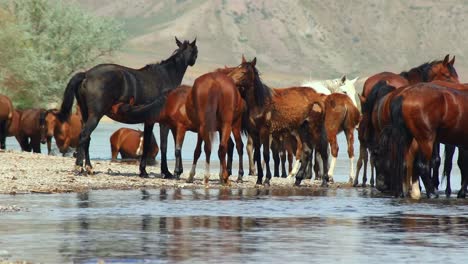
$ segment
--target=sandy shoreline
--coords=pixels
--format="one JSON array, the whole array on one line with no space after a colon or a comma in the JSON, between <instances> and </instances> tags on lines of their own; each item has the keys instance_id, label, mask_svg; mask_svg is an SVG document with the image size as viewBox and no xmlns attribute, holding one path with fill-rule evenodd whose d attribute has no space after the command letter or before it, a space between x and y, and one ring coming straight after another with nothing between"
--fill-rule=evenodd
<instances>
[{"instance_id":1,"label":"sandy shoreline","mask_svg":"<svg viewBox=\"0 0 468 264\"><path fill-rule=\"evenodd\" d=\"M150 189L161 188L207 188L203 182L203 163L199 164L194 183L185 183L189 169L189 160L184 166L185 170L180 180L161 179L159 165L146 167L150 177L145 179L138 177L138 164L133 164L112 162L104 160L92 160L95 174L90 176L75 175L72 170L74 163L73 158L68 158L13 151L2 152L0 154L0 194L50 193L83 192L88 190L107 189L139 189L146 188ZM236 183L237 176L231 176L232 184L230 188L236 189L241 188L265 188L255 185L256 177L244 176L244 183ZM208 188L225 188L219 184L218 169L218 160L213 160L211 169L212 174ZM270 188L293 188L293 179L272 178ZM304 180L301 187L321 188L318 183ZM338 188L348 186L344 183L336 183L329 186L329 188ZM169 162L169 168L173 168L173 162ZM237 165L234 165L234 172L237 172Z\"/></svg>"}]
</instances>

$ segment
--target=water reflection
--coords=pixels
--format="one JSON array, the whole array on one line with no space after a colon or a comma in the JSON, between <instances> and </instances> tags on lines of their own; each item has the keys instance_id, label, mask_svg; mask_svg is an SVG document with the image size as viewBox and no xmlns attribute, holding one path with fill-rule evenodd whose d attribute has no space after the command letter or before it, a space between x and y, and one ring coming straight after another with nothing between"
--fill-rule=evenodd
<instances>
[{"instance_id":1,"label":"water reflection","mask_svg":"<svg viewBox=\"0 0 468 264\"><path fill-rule=\"evenodd\" d=\"M29 204L30 211L17 214L3 215L0 227L0 246L12 254L22 259L47 263L73 262L80 263L96 263L100 260L113 263L174 262L200 263L277 262L308 262L312 259L317 262L373 262L378 257L379 262L388 263L397 260L408 261L417 257L418 261L432 263L461 261L466 253L468 232L467 202L439 199L414 203L407 200L377 197L369 190L344 189L314 190L307 188L283 189L170 189L127 191L95 191L54 196L52 200L44 196L4 196L15 200L16 205ZM434 248L443 248L445 254L434 254ZM49 212L38 218L38 212ZM16 229L3 228L14 224Z\"/></svg>"}]
</instances>

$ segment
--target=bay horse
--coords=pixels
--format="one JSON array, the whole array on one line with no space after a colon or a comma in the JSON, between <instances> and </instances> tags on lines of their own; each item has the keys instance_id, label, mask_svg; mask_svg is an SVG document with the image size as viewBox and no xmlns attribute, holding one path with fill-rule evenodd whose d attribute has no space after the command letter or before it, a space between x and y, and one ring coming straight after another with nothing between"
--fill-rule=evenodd
<instances>
[{"instance_id":1,"label":"bay horse","mask_svg":"<svg viewBox=\"0 0 468 264\"><path fill-rule=\"evenodd\" d=\"M144 140L142 131L129 128L120 128L113 133L110 138L111 152L112 161L116 161L119 153L120 153L122 159L136 159L140 158L143 152L143 144ZM151 140L150 148L147 162L150 164L157 164L155 159L159 151L159 148L153 133Z\"/></svg>"},{"instance_id":2,"label":"bay horse","mask_svg":"<svg viewBox=\"0 0 468 264\"><path fill-rule=\"evenodd\" d=\"M279 89L271 89L262 83L258 71L255 67L256 63L256 57L249 63L242 56L242 63L232 71L231 75L234 79L239 80L238 85L240 87L242 96L246 102L247 106L248 134L253 138L254 152L254 158L257 164L257 184L262 184L263 178L263 170L261 166L260 151L260 147L263 147L263 154L266 170L266 178L263 184L270 185L271 173L269 166L270 142L270 135L276 133L288 132L297 134L302 144L307 146L302 148L304 153L300 156L308 155L315 145L319 141L322 134L320 130L323 125L323 121L324 101L322 95L307 87L294 87ZM300 185L304 175L304 169L301 163L301 168L297 172L295 185ZM327 176L323 178L327 181ZM329 162L325 159L325 163Z\"/></svg>"},{"instance_id":3,"label":"bay horse","mask_svg":"<svg viewBox=\"0 0 468 264\"><path fill-rule=\"evenodd\" d=\"M84 171L89 174L93 173L89 155L89 149L91 134L98 124L101 118L105 115L116 121L129 124L144 123L144 141L143 152L139 168L141 177L148 177L146 170L146 162L149 150L154 123L146 120L151 116L157 116L164 105L166 99L164 93L179 86L188 67L194 65L197 59L198 51L195 40L191 43L187 41L182 42L175 38L178 47L169 58L158 63L147 65L140 69L134 69L115 64L100 64L85 72L79 73L72 77L65 90L62 104L59 115L62 121L67 119L70 115L72 105L75 97L81 109L84 125L81 133L75 166L76 171L80 173ZM121 104L130 104L143 105L155 102L155 107L148 111L152 113L143 114L139 117L135 116L129 117L122 111L116 111ZM160 168L165 179L173 177L168 171L166 161L161 160L161 165L166 167ZM161 127L161 134L167 133L169 128ZM83 168L83 157L85 161L85 168ZM161 141L161 146L168 143Z\"/></svg>"},{"instance_id":4,"label":"bay horse","mask_svg":"<svg viewBox=\"0 0 468 264\"><path fill-rule=\"evenodd\" d=\"M377 85L379 81L384 81L390 86L397 88L421 82L430 82L436 80L459 83L457 71L454 67L455 60L455 56L450 60L448 53L443 60L438 61L438 60L422 64L407 71L404 71L399 74L388 72L382 72L369 77L364 83L362 95L358 95L362 106L365 102L367 97ZM368 151L367 147L368 143L363 141L364 137L359 137L360 144L359 159L358 157L357 171L355 179L357 179L363 162L368 160ZM370 119L370 113L363 112L358 132L361 134L367 133L361 130L369 127ZM373 176L372 164L374 163L372 155L370 159L371 165L371 172ZM364 167L364 174L367 174L367 166ZM372 181L373 177L371 175L371 186L373 185ZM358 185L356 181L354 185ZM362 183L365 187L365 182ZM363 164L366 165L367 162Z\"/></svg>"},{"instance_id":5,"label":"bay horse","mask_svg":"<svg viewBox=\"0 0 468 264\"><path fill-rule=\"evenodd\" d=\"M11 121L8 128L7 135L10 136L15 136L22 150L28 152L41 153L41 121L44 117L46 110L44 109L29 109L19 110L17 109L13 112Z\"/></svg>"},{"instance_id":6,"label":"bay horse","mask_svg":"<svg viewBox=\"0 0 468 264\"><path fill-rule=\"evenodd\" d=\"M7 96L0 94L0 149L5 149L6 147L6 139L8 132L8 128L10 124L13 117L14 109L14 107L11 101Z\"/></svg>"},{"instance_id":7,"label":"bay horse","mask_svg":"<svg viewBox=\"0 0 468 264\"><path fill-rule=\"evenodd\" d=\"M51 138L54 137L57 146L60 152L64 157L70 148L77 148L78 146L80 135L82 128L82 123L81 110L77 105L75 113L71 114L67 121L61 121L59 117L59 110L55 109L50 109L46 111L43 119L41 119L41 143L47 143L48 154L51 155Z\"/></svg>"},{"instance_id":8,"label":"bay horse","mask_svg":"<svg viewBox=\"0 0 468 264\"><path fill-rule=\"evenodd\" d=\"M395 173L386 174L387 180L390 184L390 188L396 195L405 194L411 189L410 196L415 199L420 199L419 179L413 173L413 166L416 155L420 152L427 168L433 152L434 145L437 141L441 143L455 145L463 149L468 149L468 139L464 136L468 128L468 92L444 87L434 83L420 83L408 87L399 92L390 103L391 126L383 130L380 143L382 147L382 158L388 161L390 168L394 168ZM459 199L466 196L468 165L466 161L468 151L461 150L459 164L462 173L462 187L458 194ZM406 163L406 172L404 165Z\"/></svg>"}]
</instances>

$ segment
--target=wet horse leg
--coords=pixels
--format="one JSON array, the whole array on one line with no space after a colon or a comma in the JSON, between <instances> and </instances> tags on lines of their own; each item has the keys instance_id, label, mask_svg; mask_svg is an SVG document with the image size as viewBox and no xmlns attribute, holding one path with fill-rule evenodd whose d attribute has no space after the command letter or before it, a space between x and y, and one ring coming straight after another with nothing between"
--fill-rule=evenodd
<instances>
[{"instance_id":1,"label":"wet horse leg","mask_svg":"<svg viewBox=\"0 0 468 264\"><path fill-rule=\"evenodd\" d=\"M167 179L171 179L173 178L173 174L169 171L167 164L167 144L169 131L169 127L165 125L160 123L160 140L161 160L161 173L163 178ZM174 131L173 132L173 136L175 136Z\"/></svg>"},{"instance_id":2,"label":"wet horse leg","mask_svg":"<svg viewBox=\"0 0 468 264\"><path fill-rule=\"evenodd\" d=\"M249 134L247 137L247 144L246 148L249 161L249 171L248 175L254 176L255 174L256 176L255 168L254 155L253 151L254 145L254 141L251 135Z\"/></svg>"},{"instance_id":3,"label":"wet horse leg","mask_svg":"<svg viewBox=\"0 0 468 264\"><path fill-rule=\"evenodd\" d=\"M357 164L357 168L355 177L353 185L354 187L358 186L359 178L359 174L362 167L364 164L363 173L363 187L365 187L365 183L367 180L367 169L368 155L366 147L361 143L360 142L360 146L359 150L360 150L358 159Z\"/></svg>"},{"instance_id":4,"label":"wet horse leg","mask_svg":"<svg viewBox=\"0 0 468 264\"><path fill-rule=\"evenodd\" d=\"M338 131L328 131L327 129L327 136L330 145L332 158L329 170L328 169L328 174L330 182L333 183L334 181L333 177L334 169L336 165L336 161L339 149L339 147L337 143L337 139L336 137L337 133L336 132Z\"/></svg>"},{"instance_id":5,"label":"wet horse leg","mask_svg":"<svg viewBox=\"0 0 468 264\"><path fill-rule=\"evenodd\" d=\"M204 142L204 150L206 159L204 180L206 186L207 184L208 186L210 175L210 160L212 144L211 143L211 132L207 130L204 124L200 124L199 132Z\"/></svg>"},{"instance_id":6,"label":"wet horse leg","mask_svg":"<svg viewBox=\"0 0 468 264\"><path fill-rule=\"evenodd\" d=\"M294 175L298 173L299 165L300 167L300 162L302 159L301 154L302 156L303 150L302 151L303 145L303 143L301 139L301 136L297 133L299 132L293 132L292 135L294 135L296 139L297 144L296 155L296 159L294 163L293 168L288 176L288 178L292 178Z\"/></svg>"},{"instance_id":7,"label":"wet horse leg","mask_svg":"<svg viewBox=\"0 0 468 264\"><path fill-rule=\"evenodd\" d=\"M230 182L228 173L227 168L226 157L228 145L228 141L229 141L232 130L231 126L232 122L227 122L222 126L221 138L218 151L218 155L220 162L221 167L220 180L222 185L228 185L228 187L231 183Z\"/></svg>"},{"instance_id":8,"label":"wet horse leg","mask_svg":"<svg viewBox=\"0 0 468 264\"><path fill-rule=\"evenodd\" d=\"M262 129L261 134L261 138L263 149L263 156L265 164L266 172L266 178L264 184L265 186L269 186L272 175L270 169L269 163L270 159L270 134L268 130L266 129Z\"/></svg>"},{"instance_id":9,"label":"wet horse leg","mask_svg":"<svg viewBox=\"0 0 468 264\"><path fill-rule=\"evenodd\" d=\"M31 146L34 153L41 153L41 148L40 137L34 136L32 137L31 138Z\"/></svg>"},{"instance_id":10,"label":"wet horse leg","mask_svg":"<svg viewBox=\"0 0 468 264\"><path fill-rule=\"evenodd\" d=\"M455 150L455 146L446 144L445 147L445 157L444 162L443 177L446 177L447 180L445 193L447 198L451 196L451 188L450 177L453 164L452 163L453 157Z\"/></svg>"},{"instance_id":11,"label":"wet horse leg","mask_svg":"<svg viewBox=\"0 0 468 264\"><path fill-rule=\"evenodd\" d=\"M435 190L438 190L440 182L439 181L439 170L441 162L440 153L440 145L437 141L434 145L431 161L431 165L432 171L433 173L431 178L432 182L432 185Z\"/></svg>"},{"instance_id":12,"label":"wet horse leg","mask_svg":"<svg viewBox=\"0 0 468 264\"><path fill-rule=\"evenodd\" d=\"M228 175L231 176L232 174L232 169L233 157L234 147L234 143L231 137L229 137L228 144L228 148L227 153L228 157L227 162L227 167Z\"/></svg>"},{"instance_id":13,"label":"wet horse leg","mask_svg":"<svg viewBox=\"0 0 468 264\"><path fill-rule=\"evenodd\" d=\"M151 147L152 137L153 133L154 123L145 123L144 128L143 150L143 154L142 154L139 167L140 171L140 177L144 178L148 178L149 176L146 170L147 157Z\"/></svg>"},{"instance_id":14,"label":"wet horse leg","mask_svg":"<svg viewBox=\"0 0 468 264\"><path fill-rule=\"evenodd\" d=\"M343 132L345 132L348 146L348 155L350 162L350 169L349 180L349 184L353 184L354 182L355 173L354 170L354 129L350 129Z\"/></svg>"},{"instance_id":15,"label":"wet horse leg","mask_svg":"<svg viewBox=\"0 0 468 264\"><path fill-rule=\"evenodd\" d=\"M5 120L1 121L0 122L0 149L6 149L6 136L7 132L6 125L7 121Z\"/></svg>"},{"instance_id":16,"label":"wet horse leg","mask_svg":"<svg viewBox=\"0 0 468 264\"><path fill-rule=\"evenodd\" d=\"M279 177L280 158L280 147L277 145L279 144L276 139L274 139L271 145L271 150L274 163L274 171L273 176L275 177Z\"/></svg>"},{"instance_id":17,"label":"wet horse leg","mask_svg":"<svg viewBox=\"0 0 468 264\"><path fill-rule=\"evenodd\" d=\"M194 156L191 170L189 176L188 180L187 178L187 183L192 183L195 175L196 173L196 167L199 157L200 159L201 154L201 150L202 138L199 132L197 135L197 142L196 147L194 151Z\"/></svg>"},{"instance_id":18,"label":"wet horse leg","mask_svg":"<svg viewBox=\"0 0 468 264\"><path fill-rule=\"evenodd\" d=\"M174 174L175 174L176 179L179 179L181 174L183 173L183 166L182 162L181 151L186 131L186 129L182 126L178 126L176 130L175 149L175 154L176 162Z\"/></svg>"},{"instance_id":19,"label":"wet horse leg","mask_svg":"<svg viewBox=\"0 0 468 264\"><path fill-rule=\"evenodd\" d=\"M459 155L458 160L457 162L461 172L462 178L461 188L457 195L457 198L466 198L466 194L468 185L468 150L464 149L463 149L459 147Z\"/></svg>"},{"instance_id":20,"label":"wet horse leg","mask_svg":"<svg viewBox=\"0 0 468 264\"><path fill-rule=\"evenodd\" d=\"M243 144L242 140L240 126L241 128L241 121L240 119L239 124L236 124L232 129L232 130L236 144L236 148L239 158L239 164L238 177L237 182L242 182L243 174L244 176L243 163ZM231 167L232 165L232 152L230 157L231 161Z\"/></svg>"}]
</instances>

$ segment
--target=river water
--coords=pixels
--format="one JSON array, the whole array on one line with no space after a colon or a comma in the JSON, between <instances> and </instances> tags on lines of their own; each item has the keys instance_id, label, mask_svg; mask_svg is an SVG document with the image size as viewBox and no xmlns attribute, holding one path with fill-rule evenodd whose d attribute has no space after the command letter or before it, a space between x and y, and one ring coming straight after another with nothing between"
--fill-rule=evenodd
<instances>
[{"instance_id":1,"label":"river water","mask_svg":"<svg viewBox=\"0 0 468 264\"><path fill-rule=\"evenodd\" d=\"M251 189L238 190L224 189L167 189L123 191L109 190L74 194L30 195L0 195L0 205L17 205L19 212L0 213L0 259L19 260L48 263L286 263L465 263L468 250L468 200L439 198L430 200L413 201L382 196L379 192L369 188L351 188L316 190L303 187L283 190ZM91 158L110 159L109 135L122 125L114 123L101 123L93 136L91 147ZM335 180L346 181L348 167L344 139L340 137L341 154L338 159ZM188 133L183 151L186 160L191 158L196 138ZM454 169L453 189L458 191L460 178L458 169ZM7 148L19 148L13 139L8 138ZM170 142L169 155L173 159L173 148Z\"/></svg>"}]
</instances>

